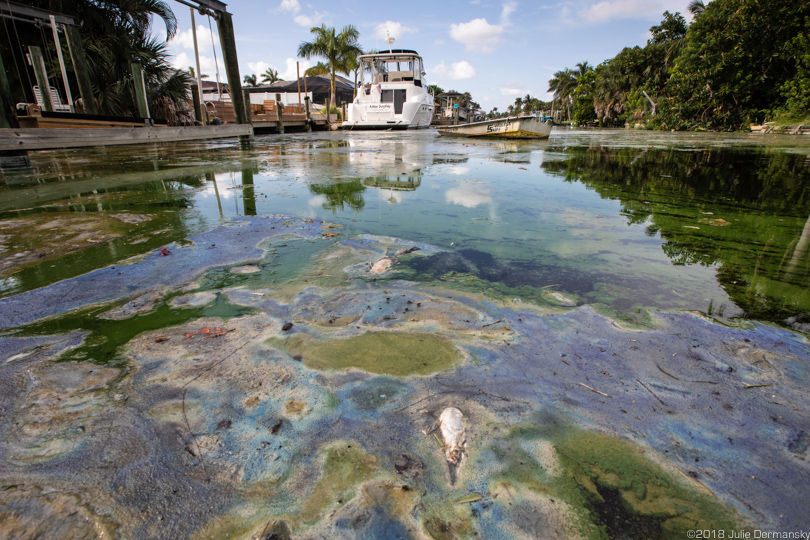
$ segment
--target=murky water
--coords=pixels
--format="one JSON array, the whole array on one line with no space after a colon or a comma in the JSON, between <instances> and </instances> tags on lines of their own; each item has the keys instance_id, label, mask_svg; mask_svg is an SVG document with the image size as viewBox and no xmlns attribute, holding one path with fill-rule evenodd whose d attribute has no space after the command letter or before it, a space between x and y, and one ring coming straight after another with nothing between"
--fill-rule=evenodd
<instances>
[{"instance_id":1,"label":"murky water","mask_svg":"<svg viewBox=\"0 0 810 540\"><path fill-rule=\"evenodd\" d=\"M417 281L464 281L466 285L524 301L537 301L550 289L576 304L598 304L625 318L644 308L697 310L720 318L746 317L799 327L810 317L810 220L810 142L799 138L745 135L555 130L550 140L522 142L468 141L440 138L434 133L328 133L257 137L254 150L241 150L234 141L34 153L34 171L5 175L6 185L0 187L0 295L6 297L128 259L212 228L234 216L273 213L318 218L345 225L345 236L363 233L393 236L440 246L448 251L412 262L409 277ZM300 268L313 248L301 247L299 256L286 255L260 275L238 279L283 280L286 260Z\"/></svg>"},{"instance_id":2,"label":"murky water","mask_svg":"<svg viewBox=\"0 0 810 540\"><path fill-rule=\"evenodd\" d=\"M807 333L809 326L810 144L798 137L559 130L546 142L453 141L430 133L332 133L259 137L250 151L233 141L36 153L34 171L5 175L0 191L0 442L0 537L281 538L685 538L688 530L797 530L806 522L810 355L805 334L737 319L769 321ZM460 462L452 465L433 423L449 406L461 410L467 442ZM372 271L383 259L392 265L383 274Z\"/></svg>"}]
</instances>

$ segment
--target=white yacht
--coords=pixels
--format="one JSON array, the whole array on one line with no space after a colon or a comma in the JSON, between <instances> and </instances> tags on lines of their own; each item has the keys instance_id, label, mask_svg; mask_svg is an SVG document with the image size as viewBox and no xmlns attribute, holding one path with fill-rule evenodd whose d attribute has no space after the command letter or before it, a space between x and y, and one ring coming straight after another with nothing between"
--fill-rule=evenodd
<instances>
[{"instance_id":1,"label":"white yacht","mask_svg":"<svg viewBox=\"0 0 810 540\"><path fill-rule=\"evenodd\" d=\"M406 129L429 128L434 110L434 96L428 92L424 76L422 58L413 50L395 49L384 52L359 56L363 74L363 83L358 90L358 95L348 107L347 120L342 126L343 129Z\"/></svg>"}]
</instances>

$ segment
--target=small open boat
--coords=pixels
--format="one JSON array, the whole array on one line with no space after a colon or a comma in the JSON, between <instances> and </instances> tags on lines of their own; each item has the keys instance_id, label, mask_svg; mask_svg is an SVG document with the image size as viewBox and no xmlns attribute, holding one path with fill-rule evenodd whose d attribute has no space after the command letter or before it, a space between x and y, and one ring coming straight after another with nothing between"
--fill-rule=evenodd
<instances>
[{"instance_id":1,"label":"small open boat","mask_svg":"<svg viewBox=\"0 0 810 540\"><path fill-rule=\"evenodd\" d=\"M435 128L441 135L454 136L475 137L508 138L527 139L536 138L543 139L549 137L552 127L552 121L543 121L540 116L532 116L510 117L451 126L443 126Z\"/></svg>"}]
</instances>

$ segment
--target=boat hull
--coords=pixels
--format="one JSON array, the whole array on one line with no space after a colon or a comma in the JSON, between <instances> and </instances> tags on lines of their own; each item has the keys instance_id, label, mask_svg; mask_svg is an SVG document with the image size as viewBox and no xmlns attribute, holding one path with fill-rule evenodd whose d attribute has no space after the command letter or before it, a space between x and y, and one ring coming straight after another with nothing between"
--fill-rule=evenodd
<instances>
[{"instance_id":1,"label":"boat hull","mask_svg":"<svg viewBox=\"0 0 810 540\"><path fill-rule=\"evenodd\" d=\"M454 126L438 127L437 131L442 135L449 136L495 138L524 139L544 139L549 137L553 126L551 122L545 122L536 117L518 117L478 122Z\"/></svg>"},{"instance_id":2,"label":"boat hull","mask_svg":"<svg viewBox=\"0 0 810 540\"><path fill-rule=\"evenodd\" d=\"M393 107L386 107L387 104L369 103L353 103L349 105L347 121L342 125L342 129L359 130L369 130L394 129L398 130L428 128L433 115L434 106L431 99L426 97L424 100L404 103L402 113L398 114L394 113Z\"/></svg>"}]
</instances>

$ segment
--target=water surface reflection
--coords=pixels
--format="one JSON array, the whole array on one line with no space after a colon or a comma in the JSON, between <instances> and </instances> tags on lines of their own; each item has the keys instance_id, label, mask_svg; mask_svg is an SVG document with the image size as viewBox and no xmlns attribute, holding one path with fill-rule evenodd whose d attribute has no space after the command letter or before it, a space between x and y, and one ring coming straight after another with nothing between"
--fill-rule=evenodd
<instances>
[{"instance_id":1,"label":"water surface reflection","mask_svg":"<svg viewBox=\"0 0 810 540\"><path fill-rule=\"evenodd\" d=\"M33 172L6 176L0 191L0 294L8 296L127 259L211 228L235 216L277 213L324 219L346 225L346 235L366 233L393 236L434 244L448 251L401 269L411 279L453 281L493 293L540 302L545 291L556 290L578 303L599 304L626 316L647 308L699 310L720 317L744 316L798 326L809 321L810 192L807 143L797 138L764 139L746 135L674 134L620 131L586 132L555 131L549 141L504 142L447 140L430 133L334 133L257 137L255 148L246 151L229 141L39 153L33 156Z\"/></svg>"}]
</instances>

